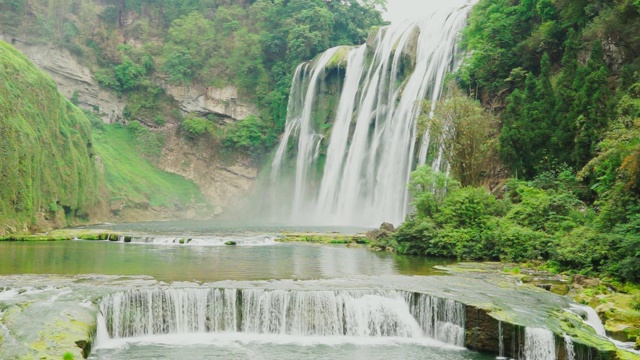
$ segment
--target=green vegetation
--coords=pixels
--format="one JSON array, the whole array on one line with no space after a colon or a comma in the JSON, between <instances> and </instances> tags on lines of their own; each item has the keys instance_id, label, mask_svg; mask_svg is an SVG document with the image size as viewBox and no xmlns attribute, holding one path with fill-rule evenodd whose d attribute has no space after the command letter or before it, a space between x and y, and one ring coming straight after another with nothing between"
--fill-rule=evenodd
<instances>
[{"instance_id":1,"label":"green vegetation","mask_svg":"<svg viewBox=\"0 0 640 360\"><path fill-rule=\"evenodd\" d=\"M414 196L415 213L390 238L383 240L386 246L392 246L400 253L448 257L470 260L498 260L510 262L524 262L529 261L546 262L546 267L554 271L571 271L591 275L604 274L627 281L636 282L640 281L639 257L640 235L636 221L615 226L606 230L602 227L604 212L597 213L593 207L579 199L575 190L581 187L569 168L559 172L547 172L531 181L511 180L505 184L503 196L499 198L480 187L463 187L456 180L447 178L444 174L434 172L430 167L421 167L412 174L411 189Z\"/></svg>"},{"instance_id":2,"label":"green vegetation","mask_svg":"<svg viewBox=\"0 0 640 360\"><path fill-rule=\"evenodd\" d=\"M310 233L285 233L283 237L276 240L280 242L304 242L322 244L366 244L368 239L363 235L350 235L332 234Z\"/></svg>"},{"instance_id":3,"label":"green vegetation","mask_svg":"<svg viewBox=\"0 0 640 360\"><path fill-rule=\"evenodd\" d=\"M471 54L455 77L459 86L481 102L475 102L454 89L439 105L431 124L448 150L445 155L451 167L451 178L423 167L413 173L410 188L414 198L415 213L392 236L378 240L402 253L515 262L536 262L551 270L602 276L635 283L640 282L640 41L640 3L636 1L566 1L532 0L515 3L507 0L481 0L474 9L464 34L464 44ZM480 103L496 113L501 124L492 115L480 108ZM455 129L442 133L443 124L455 124ZM508 171L514 179L504 179Z\"/></svg>"},{"instance_id":4,"label":"green vegetation","mask_svg":"<svg viewBox=\"0 0 640 360\"><path fill-rule=\"evenodd\" d=\"M116 124L107 126L95 131L94 138L96 151L101 157L104 164L104 172L105 182L112 200L121 200L144 207L149 206L162 206L170 208L187 205L203 201L201 193L196 185L180 176L164 172L154 167L152 163L140 157L135 132Z\"/></svg>"},{"instance_id":5,"label":"green vegetation","mask_svg":"<svg viewBox=\"0 0 640 360\"><path fill-rule=\"evenodd\" d=\"M159 84L167 82L172 85L213 87L236 86L245 99L252 99L258 106L261 115L232 128L223 143L236 150L245 151L258 158L266 155L284 126L288 94L293 71L298 64L308 60L332 46L362 44L367 37L370 29L383 23L377 6L384 6L385 0L348 0L342 1L300 0L282 1L264 0L237 2L223 0L187 1L165 0L135 0L125 1L71 0L53 1L18 0L0 2L0 30L9 35L34 34L30 41L55 44L68 49L94 70L98 83L124 97L128 104L124 111L125 120L151 124L160 118L178 123L183 119L172 110L177 108ZM190 121L183 127L191 137L205 133L194 122Z\"/></svg>"},{"instance_id":6,"label":"green vegetation","mask_svg":"<svg viewBox=\"0 0 640 360\"><path fill-rule=\"evenodd\" d=\"M53 80L40 71L20 53L8 44L0 42L0 103L0 160L0 223L7 225L8 229L0 229L1 232L26 225L37 229L39 213L46 217L56 218L60 212L66 217L66 221L87 217L96 200L98 185L98 172L93 160L94 152L91 136L91 125L82 112L59 94Z\"/></svg>"}]
</instances>

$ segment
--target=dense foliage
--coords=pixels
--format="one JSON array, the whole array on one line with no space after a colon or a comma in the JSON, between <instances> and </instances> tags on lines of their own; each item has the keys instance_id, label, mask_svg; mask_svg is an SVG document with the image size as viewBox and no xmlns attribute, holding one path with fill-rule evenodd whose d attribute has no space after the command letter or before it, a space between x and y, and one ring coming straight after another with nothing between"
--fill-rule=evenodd
<instances>
[{"instance_id":1,"label":"dense foliage","mask_svg":"<svg viewBox=\"0 0 640 360\"><path fill-rule=\"evenodd\" d=\"M414 198L415 213L389 238L382 245L394 247L398 252L406 254L448 257L470 260L498 260L512 262L536 261L545 262L550 270L572 270L591 275L608 274L621 279L636 282L640 281L640 218L637 214L627 221L605 230L601 225L594 225L602 222L602 214L597 214L594 208L579 199L580 184L569 169L544 173L532 181L511 180L505 185L503 197L499 198L480 187L461 186L459 182L433 170L429 167L420 167L412 174L411 187Z\"/></svg>"},{"instance_id":2,"label":"dense foliage","mask_svg":"<svg viewBox=\"0 0 640 360\"><path fill-rule=\"evenodd\" d=\"M260 114L253 129L262 132L261 136L244 137L253 142L239 147L255 155L263 155L272 145L284 126L288 95L293 70L299 63L309 60L332 46L364 43L371 27L383 24L377 7L384 6L385 0L346 0L336 1L314 0L292 0L288 1L258 0L231 1L227 0L182 1L172 0L0 0L0 26L7 34L33 34L34 40L62 45L92 66L100 83L128 99L125 115L127 121L139 120L142 124L150 124L159 114L181 122L180 112L167 111L168 98L163 94L165 85L236 86L245 98L251 98L259 106ZM255 123L257 119L249 119L242 127Z\"/></svg>"},{"instance_id":3,"label":"dense foliage","mask_svg":"<svg viewBox=\"0 0 640 360\"><path fill-rule=\"evenodd\" d=\"M500 156L513 174L530 180L538 174L564 164L579 170L598 153L598 144L618 114L614 111L620 99L626 96L640 67L640 3L633 1L594 0L570 1L529 0L516 3L506 0L487 0L479 2L473 12L464 35L466 48L474 52L458 74L461 85L494 109L503 110L503 125L500 137Z\"/></svg>"},{"instance_id":4,"label":"dense foliage","mask_svg":"<svg viewBox=\"0 0 640 360\"><path fill-rule=\"evenodd\" d=\"M568 270L594 275L604 274L634 282L640 282L640 44L640 1L617 1L481 0L473 11L464 35L465 46L471 53L456 76L457 83L471 96L480 99L483 105L499 115L501 122L499 134L491 133L491 116L479 109L479 105L455 92L439 104L433 121L455 125L445 135L452 178L422 167L413 174L411 183L415 212L387 242L402 253L506 261L543 261L551 270ZM487 160L494 150L515 179L504 180L501 187L493 187L501 167L496 161L480 163L481 177L469 176L480 161L471 155L486 151L480 160Z\"/></svg>"}]
</instances>

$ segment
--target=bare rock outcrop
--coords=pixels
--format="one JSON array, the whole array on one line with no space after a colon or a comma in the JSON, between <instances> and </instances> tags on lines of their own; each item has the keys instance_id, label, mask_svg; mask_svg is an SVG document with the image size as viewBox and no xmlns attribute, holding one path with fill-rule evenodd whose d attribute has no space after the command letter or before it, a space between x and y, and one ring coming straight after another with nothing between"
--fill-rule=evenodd
<instances>
[{"instance_id":1,"label":"bare rock outcrop","mask_svg":"<svg viewBox=\"0 0 640 360\"><path fill-rule=\"evenodd\" d=\"M211 144L207 143L208 139L190 140L181 136L177 127L170 127L165 134L165 146L163 154L157 163L158 167L165 171L177 174L193 181L199 186L201 191L208 201L215 206L213 215L219 215L231 207L240 206L242 201L253 191L258 175L258 169L249 158L237 155L230 159L222 159L220 154Z\"/></svg>"},{"instance_id":2,"label":"bare rock outcrop","mask_svg":"<svg viewBox=\"0 0 640 360\"><path fill-rule=\"evenodd\" d=\"M221 88L212 87L186 86L172 86L170 85L166 87L167 94L171 95L179 104L182 111L189 113L196 113L200 115L204 115L215 114L226 119L240 120L250 115L258 113L254 105L244 101L239 97L237 88L231 85Z\"/></svg>"}]
</instances>

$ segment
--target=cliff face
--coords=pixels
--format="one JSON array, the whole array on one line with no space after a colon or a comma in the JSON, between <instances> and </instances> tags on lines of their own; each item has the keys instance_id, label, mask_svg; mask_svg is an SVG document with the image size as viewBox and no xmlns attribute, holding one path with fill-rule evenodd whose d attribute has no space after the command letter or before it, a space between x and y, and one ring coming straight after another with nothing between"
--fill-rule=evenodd
<instances>
[{"instance_id":1,"label":"cliff face","mask_svg":"<svg viewBox=\"0 0 640 360\"><path fill-rule=\"evenodd\" d=\"M214 142L204 140L194 141L186 138L182 135L178 121L170 120L166 125L149 129L165 139L162 155L153 161L159 169L182 176L196 183L213 209L211 214L200 213L199 216L214 216L223 212L227 207L236 205L252 191L257 177L257 165L242 154L233 154L224 159L218 153L220 149ZM122 115L127 104L137 101L122 96L118 96L115 92L100 86L90 68L82 64L81 60L66 50L55 46L35 44L28 40L0 34L0 40L10 42L37 66L51 76L61 93L68 99L76 102L79 107L95 113L106 123L127 122ZM238 95L238 90L233 86L217 87L163 85L169 98L168 106L187 114L193 113L201 116L214 115L229 124L258 113L255 105ZM122 211L121 206L127 209L126 201L121 203L118 199L116 206L107 216L117 215L122 220L135 220L139 219L152 220L170 217L172 214L159 211ZM153 125L152 121L143 121L143 123ZM123 218L130 215L133 219Z\"/></svg>"},{"instance_id":2,"label":"cliff face","mask_svg":"<svg viewBox=\"0 0 640 360\"><path fill-rule=\"evenodd\" d=\"M221 215L227 209L242 205L244 199L253 191L258 175L258 170L255 164L245 156L236 154L226 158L219 152L219 148L206 139L189 140L182 136L176 124L166 127L165 145L162 155L157 162L158 167L167 172L178 174L198 184L201 191L209 203L213 205L213 211L208 215L213 216Z\"/></svg>"},{"instance_id":3,"label":"cliff face","mask_svg":"<svg viewBox=\"0 0 640 360\"><path fill-rule=\"evenodd\" d=\"M100 88L91 71L87 66L81 64L69 51L49 45L33 44L27 39L22 39L0 34L0 40L10 43L38 67L43 70L54 79L60 92L68 99L77 99L77 105L84 109L97 112L105 123L112 123L122 119L122 112L126 104L124 100L116 96L113 92Z\"/></svg>"},{"instance_id":4,"label":"cliff face","mask_svg":"<svg viewBox=\"0 0 640 360\"><path fill-rule=\"evenodd\" d=\"M51 226L58 226L75 219L88 219L100 206L98 198L98 175L92 141L90 124L82 112L68 101L59 93L53 80L39 70L23 55L7 43L0 42L0 137L2 141L0 147L0 221L3 225L0 234L18 231L37 230Z\"/></svg>"}]
</instances>

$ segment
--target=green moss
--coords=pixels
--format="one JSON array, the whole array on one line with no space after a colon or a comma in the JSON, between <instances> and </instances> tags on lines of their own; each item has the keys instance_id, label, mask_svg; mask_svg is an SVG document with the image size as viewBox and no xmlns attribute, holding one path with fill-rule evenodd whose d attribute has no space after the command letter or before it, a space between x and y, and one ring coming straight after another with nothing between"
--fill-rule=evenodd
<instances>
[{"instance_id":1,"label":"green moss","mask_svg":"<svg viewBox=\"0 0 640 360\"><path fill-rule=\"evenodd\" d=\"M63 208L68 221L87 216L87 211L97 201L98 173L93 158L90 122L79 109L66 100L58 91L52 79L34 66L27 58L7 43L0 41L0 127L1 140L0 149L0 224L33 225L38 211Z\"/></svg>"},{"instance_id":2,"label":"green moss","mask_svg":"<svg viewBox=\"0 0 640 360\"><path fill-rule=\"evenodd\" d=\"M346 69L347 63L347 58L350 51L352 47L346 46L341 46L336 52L329 62L327 63L326 68L328 70L332 70L336 68Z\"/></svg>"}]
</instances>

